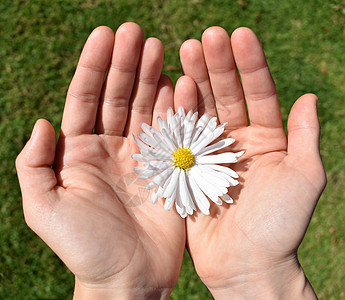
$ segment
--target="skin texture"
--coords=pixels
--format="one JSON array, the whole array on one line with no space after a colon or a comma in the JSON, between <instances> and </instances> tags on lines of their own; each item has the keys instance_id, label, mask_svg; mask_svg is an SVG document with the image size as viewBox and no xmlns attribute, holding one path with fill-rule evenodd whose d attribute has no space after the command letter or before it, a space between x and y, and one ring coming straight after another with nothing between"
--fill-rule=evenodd
<instances>
[{"instance_id":1,"label":"skin texture","mask_svg":"<svg viewBox=\"0 0 345 300\"><path fill-rule=\"evenodd\" d=\"M316 107L317 99L315 95L309 94L300 97L291 109L288 122L288 138L283 129L276 90L260 44L254 33L247 28L239 28L229 37L224 28L212 27L205 31L201 41L189 40L182 45L180 53L184 75L176 82L175 93L171 80L161 74L163 62L163 45L158 39L150 38L144 41L142 29L135 23L125 23L119 27L116 34L106 26L95 29L86 43L68 91L58 143L52 126L47 120L38 120L30 139L18 157L16 163L23 199L24 214L27 223L63 261L76 276L75 298L90 299L167 298L177 281L186 242L197 272L215 298L223 299L293 299L316 298L298 262L297 250L302 240L319 197L326 183L326 179L319 153L319 126ZM153 206L148 199L150 195L142 192L145 182L135 179L132 169L137 164L129 155L138 152L132 136L139 134L141 121L156 127L157 115L166 120L166 110L171 106L177 109L181 104L187 111L192 109L218 117L220 123L228 122L223 138L230 137L237 139L230 151L246 150L239 162L232 167L240 176L240 185L229 190L229 195L235 200L235 204L211 205L211 216L196 213L185 221L174 211L164 211L162 200Z\"/></svg>"},{"instance_id":2,"label":"skin texture","mask_svg":"<svg viewBox=\"0 0 345 300\"><path fill-rule=\"evenodd\" d=\"M297 250L302 240L319 197L326 184L326 178L319 152L319 126L316 107L318 98L312 94L305 94L297 100L290 112L288 122L288 139L284 132L275 85L268 68L264 53L255 34L249 28L240 28L234 31L230 39L226 31L218 27L211 27L204 32L201 42L194 40L187 40L182 46L180 52L182 67L185 74L191 78L185 92L191 94L187 106L217 117L220 123L228 122L224 137L231 137L237 140L231 151L246 150L240 161L232 167L240 176L240 185L229 190L229 195L235 200L235 204L212 205L211 216L199 214L187 219L187 244L197 272L200 277L216 298L226 298L230 296L234 299L275 298L280 291L280 297L290 299L292 295L314 299L315 296L298 263ZM175 107L181 104L175 102Z\"/></svg>"},{"instance_id":3,"label":"skin texture","mask_svg":"<svg viewBox=\"0 0 345 300\"><path fill-rule=\"evenodd\" d=\"M171 292L178 278L185 246L185 221L174 211L165 211L160 203L152 206L148 195L141 197L140 192L143 188L143 182L133 182L133 167L137 165L130 155L138 151L131 134L137 135L142 121L154 125L158 114L164 118L168 107L173 105L173 86L169 78L161 75L163 60L163 45L158 39L150 38L144 41L142 29L135 23L126 23L118 28L115 36L112 30L106 27L99 27L93 31L85 45L67 95L59 140L56 147L54 128L47 120L37 120L31 138L19 156L16 163L23 197L23 203L26 222L64 262L76 277L76 298L103 298L107 296L129 297L166 298Z\"/></svg>"}]
</instances>

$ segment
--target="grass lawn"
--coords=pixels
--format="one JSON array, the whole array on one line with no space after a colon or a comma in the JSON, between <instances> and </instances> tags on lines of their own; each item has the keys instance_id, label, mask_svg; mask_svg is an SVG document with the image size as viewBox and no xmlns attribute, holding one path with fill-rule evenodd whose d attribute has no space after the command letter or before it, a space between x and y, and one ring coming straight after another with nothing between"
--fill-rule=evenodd
<instances>
[{"instance_id":1,"label":"grass lawn","mask_svg":"<svg viewBox=\"0 0 345 300\"><path fill-rule=\"evenodd\" d=\"M159 0L77 0L73 1L61 0L1 0L0 5L0 200L0 299L68 299L72 297L74 280L72 275L55 255L25 224L22 211L21 198L14 165L15 158L29 137L35 120L39 118L45 118L51 121L55 128L59 128L65 95L83 45L91 30L100 25L107 25L115 30L124 21L135 21L143 27L146 37L153 36L160 38L165 46L165 58L164 71L175 80L181 75L178 53L181 43L188 38L200 39L203 30L212 25L219 25L227 29L229 33L239 26L250 26L262 41L270 67L277 85L284 122L294 101L303 93L312 92L319 96L319 112L322 129L321 150L328 177L328 185L317 207L299 254L302 266L320 299L345 299L343 280L345 276L345 152L345 125L345 0L264 0L212 0L169 1ZM186 253L179 280L170 299L206 299L211 297L195 273L189 257Z\"/></svg>"}]
</instances>

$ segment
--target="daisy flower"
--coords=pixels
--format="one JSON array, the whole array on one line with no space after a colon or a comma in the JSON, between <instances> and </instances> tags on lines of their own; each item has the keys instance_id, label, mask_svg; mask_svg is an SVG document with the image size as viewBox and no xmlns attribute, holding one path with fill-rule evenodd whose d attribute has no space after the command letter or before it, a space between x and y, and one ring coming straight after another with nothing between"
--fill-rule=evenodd
<instances>
[{"instance_id":1,"label":"daisy flower","mask_svg":"<svg viewBox=\"0 0 345 300\"><path fill-rule=\"evenodd\" d=\"M142 130L135 139L141 153L132 155L133 160L144 162L144 166L134 167L134 173L139 174L141 179L151 179L150 183L145 188L152 191L151 200L154 205L159 198L165 198L164 208L168 210L175 204L177 212L184 218L197 210L196 205L203 214L209 215L210 203L209 199L218 205L222 205L222 200L229 204L234 202L227 193L230 186L236 186L239 182L234 178L238 178L238 174L230 168L219 164L235 163L244 152L226 152L219 154L213 153L231 145L235 140L230 137L211 144L215 140L223 134L226 123L217 126L217 121L216 117L210 119L207 113L198 119L198 113L191 110L186 115L183 107L179 107L178 111L175 115L170 107L167 112L167 122L158 117L159 131L142 122Z\"/></svg>"}]
</instances>

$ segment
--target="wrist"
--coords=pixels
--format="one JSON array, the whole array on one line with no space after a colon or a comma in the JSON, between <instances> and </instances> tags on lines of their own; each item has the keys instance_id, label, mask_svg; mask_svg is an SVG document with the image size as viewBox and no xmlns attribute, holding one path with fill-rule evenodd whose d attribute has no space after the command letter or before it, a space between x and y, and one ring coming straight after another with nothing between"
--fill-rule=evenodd
<instances>
[{"instance_id":1,"label":"wrist","mask_svg":"<svg viewBox=\"0 0 345 300\"><path fill-rule=\"evenodd\" d=\"M266 266L260 270L256 268L254 270L250 267L247 268L246 272L239 272L238 275L228 280L223 281L223 284L219 284L219 282L207 285L215 299L300 299L317 299L313 289L305 275L303 270L297 260L294 262L288 262L271 266Z\"/></svg>"},{"instance_id":2,"label":"wrist","mask_svg":"<svg viewBox=\"0 0 345 300\"><path fill-rule=\"evenodd\" d=\"M95 285L85 284L78 280L78 278L75 278L74 300L85 299L90 299L94 300L101 299L157 299L167 299L171 293L172 289L166 288L151 288L140 286L133 288L123 288L115 286L109 285Z\"/></svg>"}]
</instances>

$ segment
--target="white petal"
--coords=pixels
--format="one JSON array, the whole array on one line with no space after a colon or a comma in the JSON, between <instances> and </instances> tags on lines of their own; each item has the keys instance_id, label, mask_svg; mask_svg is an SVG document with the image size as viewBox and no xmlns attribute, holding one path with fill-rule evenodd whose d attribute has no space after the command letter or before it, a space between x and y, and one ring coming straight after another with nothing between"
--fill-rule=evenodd
<instances>
[{"instance_id":1,"label":"white petal","mask_svg":"<svg viewBox=\"0 0 345 300\"><path fill-rule=\"evenodd\" d=\"M176 203L175 201L175 203L176 209L178 213L179 213L182 218L186 218L187 217L187 213L185 208L183 207L178 206Z\"/></svg>"},{"instance_id":2,"label":"white petal","mask_svg":"<svg viewBox=\"0 0 345 300\"><path fill-rule=\"evenodd\" d=\"M230 168L223 166L214 164L211 164L207 165L207 166L213 169L226 174L234 178L238 178L239 177L237 173L233 170Z\"/></svg>"},{"instance_id":3,"label":"white petal","mask_svg":"<svg viewBox=\"0 0 345 300\"><path fill-rule=\"evenodd\" d=\"M217 173L213 176L217 177L215 176L220 176L228 182L230 184L227 186L235 186L239 184L240 183L229 175L225 173L220 172L213 169L212 170ZM200 165L200 167L203 166L208 166L209 170L210 168L211 170L210 165Z\"/></svg>"},{"instance_id":4,"label":"white petal","mask_svg":"<svg viewBox=\"0 0 345 300\"><path fill-rule=\"evenodd\" d=\"M174 113L173 114L173 110L170 106L167 112L167 123L171 131L171 125L173 124L171 124Z\"/></svg>"},{"instance_id":5,"label":"white petal","mask_svg":"<svg viewBox=\"0 0 345 300\"><path fill-rule=\"evenodd\" d=\"M158 186L157 193L159 197L162 197L163 191L164 193L164 188L162 186Z\"/></svg>"},{"instance_id":6,"label":"white petal","mask_svg":"<svg viewBox=\"0 0 345 300\"><path fill-rule=\"evenodd\" d=\"M159 197L163 198L164 196L165 189L166 189L171 180L171 176L170 176L159 186L158 190L158 193Z\"/></svg>"},{"instance_id":7,"label":"white petal","mask_svg":"<svg viewBox=\"0 0 345 300\"><path fill-rule=\"evenodd\" d=\"M208 122L209 116L206 112L198 121L196 125L196 127L193 133L192 138L192 143L197 140L200 134L204 129Z\"/></svg>"},{"instance_id":8,"label":"white petal","mask_svg":"<svg viewBox=\"0 0 345 300\"><path fill-rule=\"evenodd\" d=\"M209 168L205 165L199 165L198 167L200 168L202 172L202 176L206 179L206 178L211 182L215 182L217 186L218 186L221 188L226 188L230 186L230 185L229 181L224 178L223 174L216 171L210 168Z\"/></svg>"},{"instance_id":9,"label":"white petal","mask_svg":"<svg viewBox=\"0 0 345 300\"><path fill-rule=\"evenodd\" d=\"M150 169L154 169L156 168L161 169L165 169L172 164L170 163L172 162L166 161L158 161L160 160L152 161L154 160L150 161L149 160L147 168Z\"/></svg>"},{"instance_id":10,"label":"white petal","mask_svg":"<svg viewBox=\"0 0 345 300\"><path fill-rule=\"evenodd\" d=\"M165 143L165 139L161 133L159 131L152 127L149 126L145 129L147 133L148 132L146 135L143 133L139 133L139 137L141 138L141 136L150 142L150 145L155 148L158 148L166 152L170 152L168 145ZM146 142L144 139L143 140Z\"/></svg>"},{"instance_id":11,"label":"white petal","mask_svg":"<svg viewBox=\"0 0 345 300\"><path fill-rule=\"evenodd\" d=\"M159 160L169 160L171 159L171 155L161 149L147 149L147 153L153 157L154 159Z\"/></svg>"},{"instance_id":12,"label":"white petal","mask_svg":"<svg viewBox=\"0 0 345 300\"><path fill-rule=\"evenodd\" d=\"M133 134L133 138L139 148L139 149L141 153L143 149L144 150L150 147L148 145L144 143Z\"/></svg>"},{"instance_id":13,"label":"white petal","mask_svg":"<svg viewBox=\"0 0 345 300\"><path fill-rule=\"evenodd\" d=\"M169 128L166 122L159 116L157 117L157 121L160 132L162 132L163 127L164 128L169 131Z\"/></svg>"},{"instance_id":14,"label":"white petal","mask_svg":"<svg viewBox=\"0 0 345 300\"><path fill-rule=\"evenodd\" d=\"M172 151L169 146L166 142L164 137L160 134L158 134L154 132L152 133L154 138L157 141L158 145L157 143L157 148L159 148L169 154L170 154L171 150Z\"/></svg>"},{"instance_id":15,"label":"white petal","mask_svg":"<svg viewBox=\"0 0 345 300\"><path fill-rule=\"evenodd\" d=\"M196 210L195 206L191 197L189 189L187 185L186 176L184 171L182 171L180 172L179 181L179 194L181 198L182 204L186 207L188 215L189 213L192 209ZM188 209L191 208L191 210Z\"/></svg>"},{"instance_id":16,"label":"white petal","mask_svg":"<svg viewBox=\"0 0 345 300\"><path fill-rule=\"evenodd\" d=\"M209 116L206 112L198 121L196 126L197 128L201 128L204 129L207 124L209 119Z\"/></svg>"},{"instance_id":17,"label":"white petal","mask_svg":"<svg viewBox=\"0 0 345 300\"><path fill-rule=\"evenodd\" d=\"M223 194L228 192L229 182L223 178L216 177L211 173L210 173L199 166L196 166L196 168L204 180L209 185L212 190L216 192L217 196L219 196Z\"/></svg>"},{"instance_id":18,"label":"white petal","mask_svg":"<svg viewBox=\"0 0 345 300\"><path fill-rule=\"evenodd\" d=\"M171 151L175 152L177 148L177 143L175 143L174 138L171 134L170 136L168 132L164 127L162 130L163 137L164 137L167 144L171 150Z\"/></svg>"},{"instance_id":19,"label":"white petal","mask_svg":"<svg viewBox=\"0 0 345 300\"><path fill-rule=\"evenodd\" d=\"M152 147L156 148L158 143L157 142L152 136L142 132L139 132L138 136L140 136L138 137L148 145Z\"/></svg>"},{"instance_id":20,"label":"white petal","mask_svg":"<svg viewBox=\"0 0 345 300\"><path fill-rule=\"evenodd\" d=\"M157 185L158 185L162 184L167 177L170 176L173 171L174 168L172 167L170 167L159 174L152 179L151 183L153 183Z\"/></svg>"},{"instance_id":21,"label":"white petal","mask_svg":"<svg viewBox=\"0 0 345 300\"><path fill-rule=\"evenodd\" d=\"M167 187L166 188L163 196L166 198L169 198L177 188L178 182L179 177L181 169L177 168L175 168L171 176L171 179Z\"/></svg>"},{"instance_id":22,"label":"white petal","mask_svg":"<svg viewBox=\"0 0 345 300\"><path fill-rule=\"evenodd\" d=\"M191 152L195 155L203 148L210 143L213 139L213 133L211 132L209 132L207 136L203 135L205 136L200 135L200 137L197 141L192 144L190 148Z\"/></svg>"},{"instance_id":23,"label":"white petal","mask_svg":"<svg viewBox=\"0 0 345 300\"><path fill-rule=\"evenodd\" d=\"M153 182L150 182L149 184L144 187L148 190L151 190L156 187L157 184Z\"/></svg>"},{"instance_id":24,"label":"white petal","mask_svg":"<svg viewBox=\"0 0 345 300\"><path fill-rule=\"evenodd\" d=\"M172 119L172 126L171 130L173 131L175 137L179 148L183 147L182 146L182 142L180 128L180 118L178 114L176 114Z\"/></svg>"},{"instance_id":25,"label":"white petal","mask_svg":"<svg viewBox=\"0 0 345 300\"><path fill-rule=\"evenodd\" d=\"M230 204L234 202L232 198L227 194L225 194L219 197L225 202Z\"/></svg>"},{"instance_id":26,"label":"white petal","mask_svg":"<svg viewBox=\"0 0 345 300\"><path fill-rule=\"evenodd\" d=\"M182 216L180 217L185 218L187 215L186 209L184 205L182 203L179 192L179 188L177 185L175 200L175 205L177 212Z\"/></svg>"},{"instance_id":27,"label":"white petal","mask_svg":"<svg viewBox=\"0 0 345 300\"><path fill-rule=\"evenodd\" d=\"M175 197L175 192L174 195L166 199L164 205L164 209L166 210L170 210L172 207L174 203Z\"/></svg>"},{"instance_id":28,"label":"white petal","mask_svg":"<svg viewBox=\"0 0 345 300\"><path fill-rule=\"evenodd\" d=\"M146 169L142 174L142 175L138 177L141 179L148 179L153 177L157 175L163 171L160 169Z\"/></svg>"},{"instance_id":29,"label":"white petal","mask_svg":"<svg viewBox=\"0 0 345 300\"><path fill-rule=\"evenodd\" d=\"M180 117L184 119L185 117L185 111L183 107L184 106L179 106L178 109L178 113L180 116Z\"/></svg>"},{"instance_id":30,"label":"white petal","mask_svg":"<svg viewBox=\"0 0 345 300\"><path fill-rule=\"evenodd\" d=\"M204 193L205 195L213 201L216 202L218 198L218 196L222 194L221 192L217 190L214 186L211 185L201 176L200 171L197 167L193 167L190 171L191 176L195 179L195 181L199 187Z\"/></svg>"},{"instance_id":31,"label":"white petal","mask_svg":"<svg viewBox=\"0 0 345 300\"><path fill-rule=\"evenodd\" d=\"M227 178L230 184L230 186L237 186L239 183L239 181L234 179L231 177L228 178L230 179Z\"/></svg>"},{"instance_id":32,"label":"white petal","mask_svg":"<svg viewBox=\"0 0 345 300\"><path fill-rule=\"evenodd\" d=\"M237 162L237 158L234 153L229 152L225 152L227 153L224 153L213 155L200 156L196 157L196 160L198 164L212 164L221 163L219 164L226 163L233 163Z\"/></svg>"},{"instance_id":33,"label":"white petal","mask_svg":"<svg viewBox=\"0 0 345 300\"><path fill-rule=\"evenodd\" d=\"M173 140L173 136L169 135L171 134L167 124L166 123L166 122L159 117L157 118L159 126L159 127L165 142L168 146L170 150L174 152L176 150L177 146Z\"/></svg>"},{"instance_id":34,"label":"white petal","mask_svg":"<svg viewBox=\"0 0 345 300\"><path fill-rule=\"evenodd\" d=\"M224 129L227 123L223 123L225 124L222 124L218 126L217 127L213 132L214 134L214 139L217 139L224 131Z\"/></svg>"},{"instance_id":35,"label":"white petal","mask_svg":"<svg viewBox=\"0 0 345 300\"><path fill-rule=\"evenodd\" d=\"M153 191L151 195L151 202L154 204L156 204L158 200L158 196L157 191Z\"/></svg>"},{"instance_id":36,"label":"white petal","mask_svg":"<svg viewBox=\"0 0 345 300\"><path fill-rule=\"evenodd\" d=\"M223 204L220 198L218 197L216 201L213 202L216 203L218 205L222 205Z\"/></svg>"},{"instance_id":37,"label":"white petal","mask_svg":"<svg viewBox=\"0 0 345 300\"><path fill-rule=\"evenodd\" d=\"M140 162L145 162L149 160L141 154L135 153L136 154L132 154L132 156L131 156L133 160Z\"/></svg>"},{"instance_id":38,"label":"white petal","mask_svg":"<svg viewBox=\"0 0 345 300\"><path fill-rule=\"evenodd\" d=\"M209 215L209 212L210 204L208 200L195 181L193 177L194 176L187 176L187 178L190 188L191 186L191 191L193 195L194 199L198 206L201 212L205 214L205 215Z\"/></svg>"},{"instance_id":39,"label":"white petal","mask_svg":"<svg viewBox=\"0 0 345 300\"><path fill-rule=\"evenodd\" d=\"M191 116L190 120L192 123L193 121L194 125L198 117L198 112L196 112Z\"/></svg>"},{"instance_id":40,"label":"white petal","mask_svg":"<svg viewBox=\"0 0 345 300\"><path fill-rule=\"evenodd\" d=\"M199 152L201 148L202 148L207 145L214 140L213 136L213 132L217 124L216 117L214 117L209 121L207 125L203 131L200 135L199 138L191 143L190 149L194 154Z\"/></svg>"},{"instance_id":41,"label":"white petal","mask_svg":"<svg viewBox=\"0 0 345 300\"><path fill-rule=\"evenodd\" d=\"M145 123L141 123L141 127L144 133L145 133L150 136L151 136L151 128L153 128L149 125Z\"/></svg>"},{"instance_id":42,"label":"white petal","mask_svg":"<svg viewBox=\"0 0 345 300\"><path fill-rule=\"evenodd\" d=\"M194 127L194 123L193 123L190 121L186 121L184 125L184 133L183 146L184 148L188 148L190 147L191 139L193 133Z\"/></svg>"},{"instance_id":43,"label":"white petal","mask_svg":"<svg viewBox=\"0 0 345 300\"><path fill-rule=\"evenodd\" d=\"M195 154L200 155L206 155L213 152L220 150L226 147L227 147L232 144L235 140L231 138L226 138L214 144L208 146L202 149L197 153Z\"/></svg>"},{"instance_id":44,"label":"white petal","mask_svg":"<svg viewBox=\"0 0 345 300\"><path fill-rule=\"evenodd\" d=\"M188 119L186 120L190 120L193 114L193 112L191 109L187 114L185 118L185 120Z\"/></svg>"},{"instance_id":45,"label":"white petal","mask_svg":"<svg viewBox=\"0 0 345 300\"><path fill-rule=\"evenodd\" d=\"M235 153L236 157L240 157L246 152L244 151L239 151L241 152L237 152Z\"/></svg>"},{"instance_id":46,"label":"white petal","mask_svg":"<svg viewBox=\"0 0 345 300\"><path fill-rule=\"evenodd\" d=\"M143 173L147 168L148 167L139 166L141 167L134 167L133 169L135 173L139 175Z\"/></svg>"}]
</instances>

